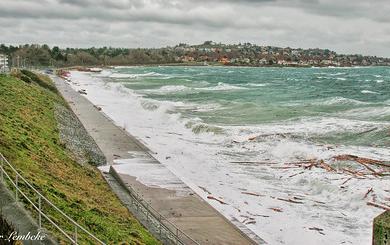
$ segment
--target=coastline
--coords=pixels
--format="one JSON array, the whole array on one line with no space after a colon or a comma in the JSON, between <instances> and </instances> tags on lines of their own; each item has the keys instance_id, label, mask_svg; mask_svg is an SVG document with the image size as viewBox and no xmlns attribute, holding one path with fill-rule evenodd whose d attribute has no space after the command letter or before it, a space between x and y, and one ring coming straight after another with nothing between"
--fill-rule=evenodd
<instances>
[{"instance_id":1,"label":"coastline","mask_svg":"<svg viewBox=\"0 0 390 245\"><path fill-rule=\"evenodd\" d=\"M339 200L333 199L329 200L328 195L336 197L338 192L346 191L338 186L349 176L340 176L338 181L333 174L320 171L312 171L290 178L283 178L298 173L293 169L277 170L264 166L262 174L258 173L253 176L241 175L243 170L255 169L255 164L234 164L224 161L220 161L211 155L217 152L213 145L219 143L210 136L198 137L193 141L198 142L208 141L209 145L205 148L200 144L193 145L192 149L185 149L183 139L188 139L187 129L180 128L175 122L175 115L168 116L164 112L171 109L172 104L162 103L159 108L148 112L145 107L157 102L143 99L118 83L103 80L98 76L88 73L73 72L70 84L75 90L86 89L88 98L101 108L116 124L130 132L134 132L136 137L153 150L152 154L172 170L182 179L197 189L202 188L198 194L222 213L229 219L235 218L242 222L248 222L241 215L255 218L257 223L245 225L269 242L278 242L277 236L291 244L299 244L300 238L290 240L294 233L305 232L306 240L316 242L348 240L367 239L372 218L378 214L378 210L371 208L366 208L366 204L361 198L371 185L370 181L349 181L347 187L350 193ZM341 227L346 227L356 219L360 219L359 225L364 224L364 229L360 230L363 234L351 236L340 231ZM290 193L295 194L301 193L304 198L307 193L312 193L312 197L307 196L306 204L285 204L277 198L284 199L290 197ZM359 149L352 150L348 148L339 147L333 154L359 154ZM230 205L222 205L207 198L209 192L216 196L221 196ZM313 227L321 227L325 229L327 236L311 231L307 231L309 225ZM340 228L336 230L327 224L331 219L339 221ZM347 218L339 217L340 205L347 209ZM281 206L284 211L280 213L274 213L268 209ZM378 194L383 195L381 191L380 182L374 184ZM318 209L322 215L318 217L310 217ZM183 146L182 153L174 148L175 144ZM241 192L258 193L259 196L249 196ZM277 150L286 150L287 145L280 145ZM316 202L327 202L330 207L320 205ZM356 227L351 230L352 234L357 233ZM277 220L282 220L284 225L278 224ZM303 147L297 144L291 147ZM268 217L260 217L255 215L264 215ZM321 216L329 217L321 220ZM282 177L284 183L279 183ZM234 138L239 141L245 139ZM351 198L355 201L350 203ZM232 144L238 146L241 144Z\"/></svg>"},{"instance_id":2,"label":"coastline","mask_svg":"<svg viewBox=\"0 0 390 245\"><path fill-rule=\"evenodd\" d=\"M145 64L139 64L117 65L86 65L82 66L80 65L76 66L58 67L52 67L58 69L71 69L69 70L76 69L76 71L78 67L89 68L93 67L105 69L133 67L160 67L158 66L165 67L215 67L236 68L234 67L241 68L246 68L244 67L253 68L296 68L298 69L303 68L325 69L329 68L329 69L333 68L340 69L363 68L373 68L390 67L385 65L373 65L361 66L357 65L347 66L329 66L325 65L319 66L315 66L301 65L303 66L295 65L264 65L260 66L256 65L225 65L219 62L210 62L206 64L202 62L184 62L180 63L167 63Z\"/></svg>"},{"instance_id":3,"label":"coastline","mask_svg":"<svg viewBox=\"0 0 390 245\"><path fill-rule=\"evenodd\" d=\"M109 165L117 172L123 182L135 189L148 202L150 202L154 209L167 216L167 219L176 225L191 237L201 243L222 244L252 244L253 242L250 237L256 239L259 244L262 240L248 230L244 232L231 223L217 211L204 201L169 170L152 156L149 149L127 132L115 125L113 121L103 113L98 110L92 103L68 86L63 79L54 78L57 87L65 98L69 102L72 109L99 146L106 157ZM168 178L168 182L163 181L161 184L166 184L168 188L162 188L153 181L147 185L139 174L151 172L156 171L158 177L163 179ZM139 172L137 176L132 176L134 171L139 167ZM107 171L103 166L102 169L103 172ZM146 183L148 183L148 176L146 176ZM172 186L174 190L172 193Z\"/></svg>"}]
</instances>

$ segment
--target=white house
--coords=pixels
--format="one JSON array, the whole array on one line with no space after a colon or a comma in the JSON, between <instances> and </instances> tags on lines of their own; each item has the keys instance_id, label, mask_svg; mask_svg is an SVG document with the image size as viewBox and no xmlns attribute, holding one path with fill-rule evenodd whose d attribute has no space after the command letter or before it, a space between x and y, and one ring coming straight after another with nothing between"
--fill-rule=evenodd
<instances>
[{"instance_id":1,"label":"white house","mask_svg":"<svg viewBox=\"0 0 390 245\"><path fill-rule=\"evenodd\" d=\"M0 71L3 72L7 71L8 69L8 56L3 54L0 54Z\"/></svg>"}]
</instances>

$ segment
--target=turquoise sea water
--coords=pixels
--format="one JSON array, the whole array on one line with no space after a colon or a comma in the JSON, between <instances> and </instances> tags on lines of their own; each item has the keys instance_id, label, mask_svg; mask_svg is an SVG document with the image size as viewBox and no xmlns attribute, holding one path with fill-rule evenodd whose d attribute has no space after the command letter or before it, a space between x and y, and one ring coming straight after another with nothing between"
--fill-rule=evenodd
<instances>
[{"instance_id":1,"label":"turquoise sea water","mask_svg":"<svg viewBox=\"0 0 390 245\"><path fill-rule=\"evenodd\" d=\"M191 123L187 123L186 127L193 128L194 133L211 132L222 134L231 127L266 127L271 128L275 125L274 133L278 133L278 127L285 125L294 125L295 129L289 131L284 129L279 132L292 132L288 137L295 137L321 143L390 147L390 67L352 68L263 68L229 67L125 67L113 69L109 78L121 83L138 94L153 101L172 102L176 105L168 113L180 113L181 117L202 122L202 127L196 127ZM153 104L144 106L149 110L153 110Z\"/></svg>"}]
</instances>

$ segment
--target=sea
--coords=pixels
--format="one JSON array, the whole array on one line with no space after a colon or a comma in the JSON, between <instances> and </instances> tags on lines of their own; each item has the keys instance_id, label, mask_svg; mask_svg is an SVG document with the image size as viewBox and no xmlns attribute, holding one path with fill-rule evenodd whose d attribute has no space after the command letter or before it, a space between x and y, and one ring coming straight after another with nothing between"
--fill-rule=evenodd
<instances>
[{"instance_id":1,"label":"sea","mask_svg":"<svg viewBox=\"0 0 390 245\"><path fill-rule=\"evenodd\" d=\"M354 178L345 173L333 173L320 168L287 168L283 164L314 159L323 161L338 169L340 165L334 165L333 157L344 153L377 160L390 161L390 67L308 68L215 67L157 66L135 66L106 69L100 73L71 72L72 87L77 90L86 88L88 99L97 106L119 126L125 129L145 144L159 160L227 218L241 223L270 244L370 244L372 236L372 219L384 211L366 204L369 200L390 206L390 176ZM207 198L210 194L228 203L224 205ZM365 195L370 188L374 190L369 195ZM284 200L296 200L291 203Z\"/></svg>"}]
</instances>

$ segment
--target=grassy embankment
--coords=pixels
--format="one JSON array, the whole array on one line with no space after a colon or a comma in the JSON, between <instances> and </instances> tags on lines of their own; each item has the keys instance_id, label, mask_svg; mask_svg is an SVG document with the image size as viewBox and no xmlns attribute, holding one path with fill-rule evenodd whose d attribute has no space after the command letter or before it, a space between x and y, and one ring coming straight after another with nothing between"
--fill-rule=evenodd
<instances>
[{"instance_id":1,"label":"grassy embankment","mask_svg":"<svg viewBox=\"0 0 390 245\"><path fill-rule=\"evenodd\" d=\"M112 193L108 185L97 169L88 165L82 166L75 161L72 155L60 141L56 118L54 112L56 103L69 107L49 79L42 76L38 78L34 76L19 75L20 79L0 74L0 150L5 156L18 170L31 183L43 194L63 211L98 237L106 242L113 243L125 241L131 244L159 244L156 240L143 228L120 202L118 198ZM62 219L58 214L47 209L51 217L59 222L70 231L74 231L73 227ZM51 230L55 235L60 237L58 232Z\"/></svg>"}]
</instances>

